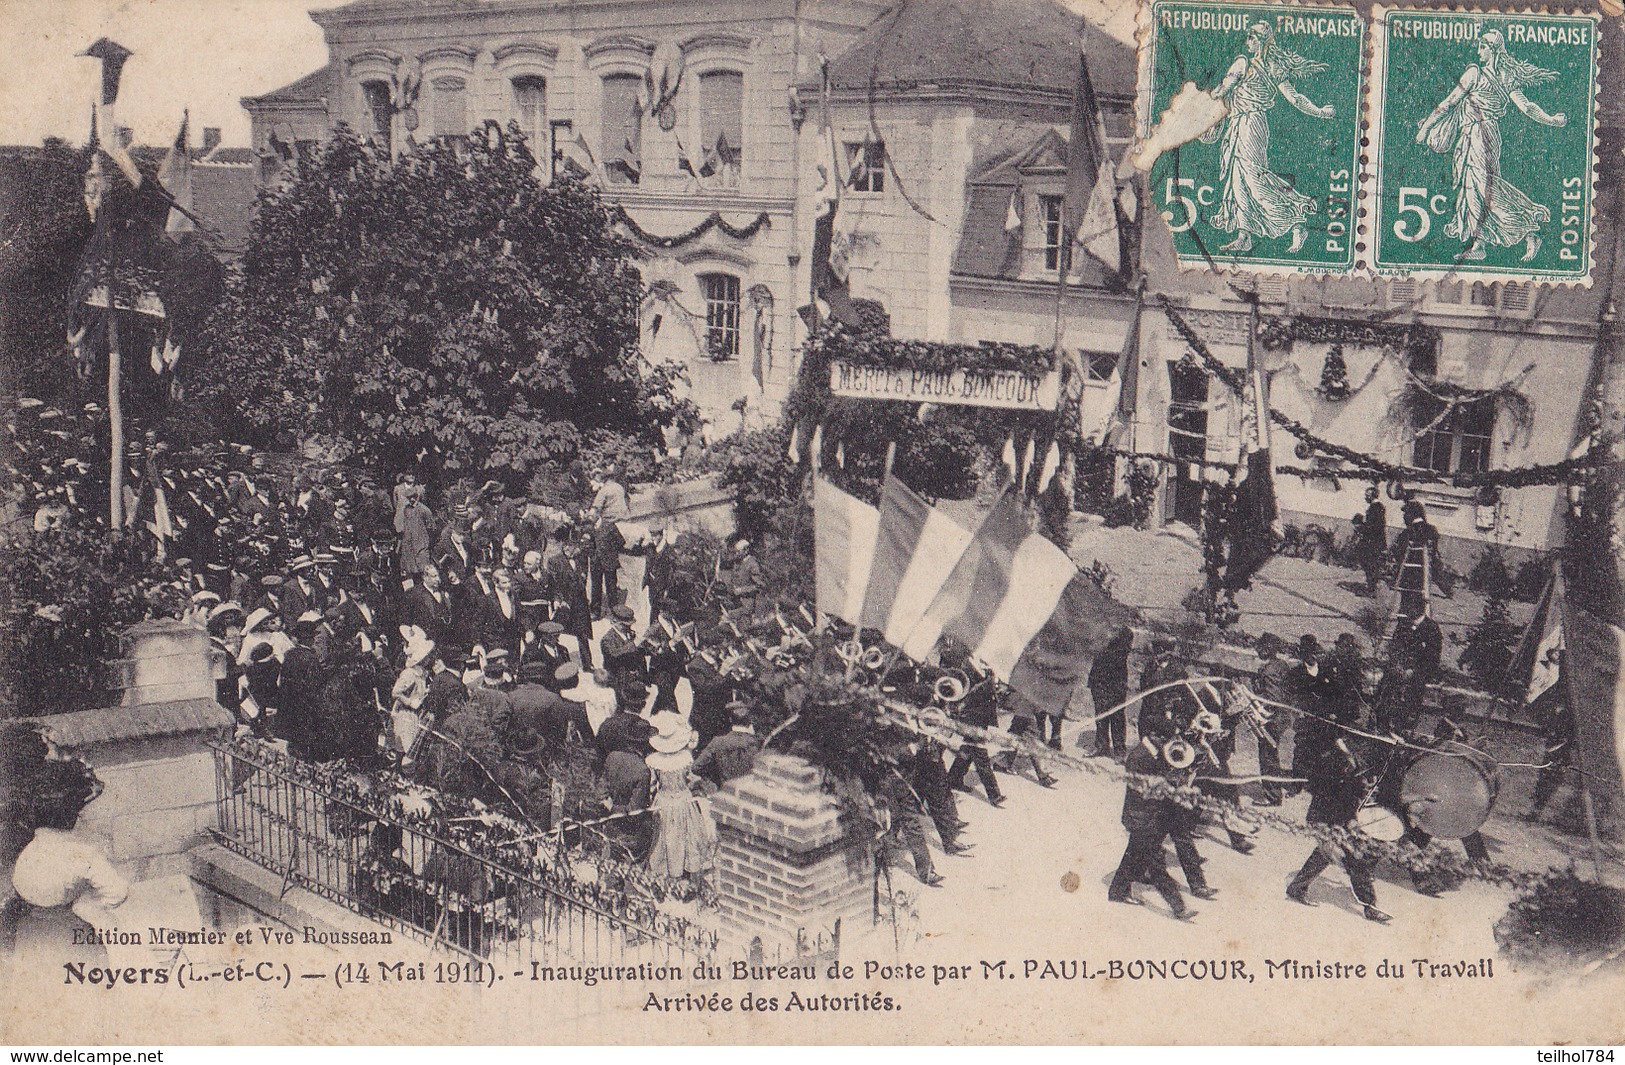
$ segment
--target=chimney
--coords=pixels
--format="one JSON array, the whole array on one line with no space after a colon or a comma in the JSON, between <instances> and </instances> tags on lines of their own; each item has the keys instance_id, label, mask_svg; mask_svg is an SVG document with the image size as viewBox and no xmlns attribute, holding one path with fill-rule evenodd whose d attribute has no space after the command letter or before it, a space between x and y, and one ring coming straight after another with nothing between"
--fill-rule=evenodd
<instances>
[{"instance_id":1,"label":"chimney","mask_svg":"<svg viewBox=\"0 0 1625 1065\"><path fill-rule=\"evenodd\" d=\"M221 127L204 127L203 134L202 153L206 155L218 147L221 141Z\"/></svg>"}]
</instances>

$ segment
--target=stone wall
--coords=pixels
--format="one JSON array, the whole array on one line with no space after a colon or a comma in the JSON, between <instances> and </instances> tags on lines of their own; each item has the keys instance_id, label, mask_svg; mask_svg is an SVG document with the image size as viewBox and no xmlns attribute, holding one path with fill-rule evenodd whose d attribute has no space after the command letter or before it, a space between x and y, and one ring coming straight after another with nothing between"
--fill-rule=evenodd
<instances>
[{"instance_id":1,"label":"stone wall","mask_svg":"<svg viewBox=\"0 0 1625 1065\"><path fill-rule=\"evenodd\" d=\"M59 749L87 760L105 785L105 791L82 812L77 830L103 843L124 875L135 881L191 872L188 851L207 840L216 818L215 765L206 740L229 735L234 719L215 702L212 660L207 637L202 631L173 621L152 621L135 626L124 636L124 658L109 664L118 706L36 718Z\"/></svg>"},{"instance_id":2,"label":"stone wall","mask_svg":"<svg viewBox=\"0 0 1625 1065\"><path fill-rule=\"evenodd\" d=\"M848 835L838 800L821 788L820 771L800 758L766 752L758 758L753 774L732 782L711 800L719 835L719 907L725 936L745 945L758 936L766 947L830 937L838 919L868 919L872 904L872 866L868 848Z\"/></svg>"}]
</instances>

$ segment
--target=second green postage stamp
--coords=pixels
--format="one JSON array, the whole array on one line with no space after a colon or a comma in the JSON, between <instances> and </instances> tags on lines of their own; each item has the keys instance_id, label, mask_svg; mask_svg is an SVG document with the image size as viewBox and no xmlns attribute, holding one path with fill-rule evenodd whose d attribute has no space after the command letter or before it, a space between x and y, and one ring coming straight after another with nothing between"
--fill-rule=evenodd
<instances>
[{"instance_id":1,"label":"second green postage stamp","mask_svg":"<svg viewBox=\"0 0 1625 1065\"><path fill-rule=\"evenodd\" d=\"M1151 197L1172 231L1181 265L1265 273L1345 274L1355 266L1360 120L1366 24L1353 8L1153 0L1142 44L1142 113L1155 119L1187 82L1223 103L1225 117L1203 135L1159 156L1150 173Z\"/></svg>"},{"instance_id":2,"label":"second green postage stamp","mask_svg":"<svg viewBox=\"0 0 1625 1065\"><path fill-rule=\"evenodd\" d=\"M1588 283L1592 264L1593 122L1598 73L1597 20L1592 15L1376 8L1371 112L1374 150L1371 160L1372 264L1381 273L1493 280Z\"/></svg>"}]
</instances>

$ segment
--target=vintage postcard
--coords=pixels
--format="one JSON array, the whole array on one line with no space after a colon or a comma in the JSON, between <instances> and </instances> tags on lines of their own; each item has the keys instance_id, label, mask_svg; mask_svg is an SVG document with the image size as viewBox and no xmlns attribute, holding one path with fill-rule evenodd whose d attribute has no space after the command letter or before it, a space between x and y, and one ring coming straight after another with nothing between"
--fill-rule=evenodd
<instances>
[{"instance_id":1,"label":"vintage postcard","mask_svg":"<svg viewBox=\"0 0 1625 1065\"><path fill-rule=\"evenodd\" d=\"M1589 284L1592 277L1595 232L1594 117L1599 85L1598 17L1584 13L1383 7L1374 12L1375 61L1372 81L1371 262L1379 272L1409 276Z\"/></svg>"},{"instance_id":2,"label":"vintage postcard","mask_svg":"<svg viewBox=\"0 0 1625 1065\"><path fill-rule=\"evenodd\" d=\"M1619 11L1152 0L150 0L0 1L0 806L0 1041L18 1048L295 1044L1530 1045L1605 1063L1625 1036L1625 594L1622 590L1621 80Z\"/></svg>"}]
</instances>

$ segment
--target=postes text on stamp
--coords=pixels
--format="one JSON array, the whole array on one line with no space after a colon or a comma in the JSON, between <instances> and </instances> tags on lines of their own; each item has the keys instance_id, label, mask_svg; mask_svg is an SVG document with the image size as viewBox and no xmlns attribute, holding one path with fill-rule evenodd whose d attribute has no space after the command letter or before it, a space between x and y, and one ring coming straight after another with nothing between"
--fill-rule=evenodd
<instances>
[{"instance_id":1,"label":"postes text on stamp","mask_svg":"<svg viewBox=\"0 0 1625 1065\"><path fill-rule=\"evenodd\" d=\"M1488 280L1589 283L1592 260L1593 123L1597 81L1597 19L1592 15L1378 8L1375 14L1371 118L1374 127L1369 172L1372 265L1381 273Z\"/></svg>"},{"instance_id":2,"label":"postes text on stamp","mask_svg":"<svg viewBox=\"0 0 1625 1065\"><path fill-rule=\"evenodd\" d=\"M1153 200L1172 231L1181 266L1271 274L1349 272L1356 264L1355 233L1360 111L1366 25L1353 8L1153 0L1141 52L1151 76L1143 79L1142 114L1159 115L1187 83L1223 102L1224 118L1204 135L1158 157L1149 174Z\"/></svg>"}]
</instances>

